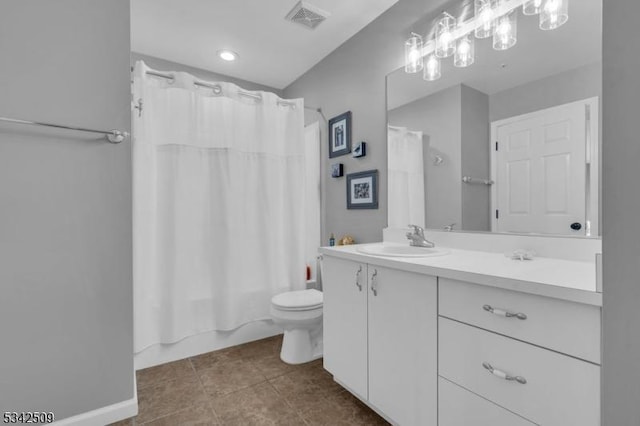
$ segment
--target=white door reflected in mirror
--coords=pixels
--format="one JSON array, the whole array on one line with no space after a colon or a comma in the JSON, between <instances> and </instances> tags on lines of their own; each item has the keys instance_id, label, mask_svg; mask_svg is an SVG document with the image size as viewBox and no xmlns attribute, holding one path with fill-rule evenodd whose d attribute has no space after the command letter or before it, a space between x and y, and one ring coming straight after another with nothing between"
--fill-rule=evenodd
<instances>
[{"instance_id":1,"label":"white door reflected in mirror","mask_svg":"<svg viewBox=\"0 0 640 426\"><path fill-rule=\"evenodd\" d=\"M495 122L491 125L492 140L496 140L496 147L492 154L492 206L495 210L491 231L567 235L597 235L598 213L598 192L591 190L597 188L598 178L597 144L590 143L598 133L598 123L590 118L598 115L598 97L541 110Z\"/></svg>"}]
</instances>

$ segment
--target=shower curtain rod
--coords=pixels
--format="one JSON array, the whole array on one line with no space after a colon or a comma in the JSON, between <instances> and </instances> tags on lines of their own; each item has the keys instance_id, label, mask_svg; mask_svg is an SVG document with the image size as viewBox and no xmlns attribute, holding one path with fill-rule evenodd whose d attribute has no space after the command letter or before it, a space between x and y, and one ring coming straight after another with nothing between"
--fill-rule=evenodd
<instances>
[{"instance_id":1,"label":"shower curtain rod","mask_svg":"<svg viewBox=\"0 0 640 426\"><path fill-rule=\"evenodd\" d=\"M195 80L194 83L196 86L209 88L213 90L215 94L220 94L222 91L221 85L213 84L198 80ZM154 71L146 71L147 74L166 79L170 80L174 80L174 75L170 73L165 73ZM238 90L238 94L258 100L262 100L262 95L249 92L242 90ZM295 108L296 104L295 102L278 99L277 104L291 106Z\"/></svg>"},{"instance_id":2,"label":"shower curtain rod","mask_svg":"<svg viewBox=\"0 0 640 426\"><path fill-rule=\"evenodd\" d=\"M194 80L194 85L202 87L210 88L217 94L221 94L221 88L219 85L213 84L198 80ZM169 73L164 73L157 71L150 71L146 71L147 74L166 79L171 80L175 78L173 74ZM241 90L238 93L244 96L250 97L259 100L263 99L261 95ZM327 122L327 119L324 114L321 108L317 107L304 106L305 109L312 110L320 114L324 121ZM294 102L278 99L278 104L284 105L295 106Z\"/></svg>"},{"instance_id":3,"label":"shower curtain rod","mask_svg":"<svg viewBox=\"0 0 640 426\"><path fill-rule=\"evenodd\" d=\"M321 108L319 107L314 107L306 106L303 108L317 112L323 119L326 124L328 122Z\"/></svg>"}]
</instances>

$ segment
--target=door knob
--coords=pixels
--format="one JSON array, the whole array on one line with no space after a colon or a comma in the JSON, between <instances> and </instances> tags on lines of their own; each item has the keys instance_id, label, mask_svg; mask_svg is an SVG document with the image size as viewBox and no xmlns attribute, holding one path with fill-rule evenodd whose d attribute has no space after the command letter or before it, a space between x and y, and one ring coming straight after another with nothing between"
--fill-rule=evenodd
<instances>
[{"instance_id":1,"label":"door knob","mask_svg":"<svg viewBox=\"0 0 640 426\"><path fill-rule=\"evenodd\" d=\"M571 229L577 231L581 229L582 227L581 223L577 222L575 222L570 225Z\"/></svg>"}]
</instances>

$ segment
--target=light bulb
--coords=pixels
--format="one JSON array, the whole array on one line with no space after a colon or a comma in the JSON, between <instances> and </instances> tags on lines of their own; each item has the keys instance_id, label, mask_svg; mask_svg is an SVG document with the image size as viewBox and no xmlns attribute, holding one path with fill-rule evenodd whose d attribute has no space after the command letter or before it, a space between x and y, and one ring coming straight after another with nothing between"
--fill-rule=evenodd
<instances>
[{"instance_id":1,"label":"light bulb","mask_svg":"<svg viewBox=\"0 0 640 426\"><path fill-rule=\"evenodd\" d=\"M436 44L435 53L438 58L445 58L451 56L455 50L455 45L452 32L455 28L456 22L455 18L449 14L445 12L440 20L436 23Z\"/></svg>"},{"instance_id":2,"label":"light bulb","mask_svg":"<svg viewBox=\"0 0 640 426\"><path fill-rule=\"evenodd\" d=\"M412 34L412 36L405 43L405 73L417 73L423 69L423 61L422 50L423 46L422 37L416 34Z\"/></svg>"},{"instance_id":3,"label":"light bulb","mask_svg":"<svg viewBox=\"0 0 640 426\"><path fill-rule=\"evenodd\" d=\"M494 12L491 0L474 0L474 12L476 19L480 21L480 25L475 30L475 36L480 39L489 37L493 34L494 24Z\"/></svg>"},{"instance_id":4,"label":"light bulb","mask_svg":"<svg viewBox=\"0 0 640 426\"><path fill-rule=\"evenodd\" d=\"M552 30L557 28L567 22L568 18L568 0L544 0L542 3L540 13L540 28L543 30Z\"/></svg>"},{"instance_id":5,"label":"light bulb","mask_svg":"<svg viewBox=\"0 0 640 426\"><path fill-rule=\"evenodd\" d=\"M542 0L528 0L523 6L523 14L526 15L534 15L540 13L542 4Z\"/></svg>"},{"instance_id":6,"label":"light bulb","mask_svg":"<svg viewBox=\"0 0 640 426\"><path fill-rule=\"evenodd\" d=\"M435 54L431 54L428 58L424 67L423 79L427 81L433 81L439 79L441 76L441 64L439 58Z\"/></svg>"},{"instance_id":7,"label":"light bulb","mask_svg":"<svg viewBox=\"0 0 640 426\"><path fill-rule=\"evenodd\" d=\"M228 50L224 49L226 50L222 50L218 51L218 56L222 59L229 62L237 60L238 54L232 51Z\"/></svg>"},{"instance_id":8,"label":"light bulb","mask_svg":"<svg viewBox=\"0 0 640 426\"><path fill-rule=\"evenodd\" d=\"M474 44L475 42L472 36L470 34L462 37L457 41L456 46L456 51L454 57L454 67L465 67L469 66L473 64L475 59L474 54Z\"/></svg>"},{"instance_id":9,"label":"light bulb","mask_svg":"<svg viewBox=\"0 0 640 426\"><path fill-rule=\"evenodd\" d=\"M452 39L452 35L449 31L442 33L441 38L441 43L447 47L448 48L450 44Z\"/></svg>"},{"instance_id":10,"label":"light bulb","mask_svg":"<svg viewBox=\"0 0 640 426\"><path fill-rule=\"evenodd\" d=\"M493 48L496 50L505 50L515 45L517 41L517 22L516 13L512 11L498 18L495 27L493 37Z\"/></svg>"}]
</instances>

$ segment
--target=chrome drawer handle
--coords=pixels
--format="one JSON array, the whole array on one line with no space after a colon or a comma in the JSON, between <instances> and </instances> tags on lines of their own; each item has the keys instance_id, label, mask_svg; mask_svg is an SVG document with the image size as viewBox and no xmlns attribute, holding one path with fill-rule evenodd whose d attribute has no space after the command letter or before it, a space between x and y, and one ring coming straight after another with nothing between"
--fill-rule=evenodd
<instances>
[{"instance_id":1,"label":"chrome drawer handle","mask_svg":"<svg viewBox=\"0 0 640 426\"><path fill-rule=\"evenodd\" d=\"M374 270L374 272L371 277L371 291L372 291L374 296L377 296L377 279L376 281L377 274L377 270Z\"/></svg>"},{"instance_id":2,"label":"chrome drawer handle","mask_svg":"<svg viewBox=\"0 0 640 426\"><path fill-rule=\"evenodd\" d=\"M486 311L491 313L495 315L502 316L507 318L511 318L514 317L520 320L526 320L527 318L526 314L522 313L514 313L504 310L496 308L491 307L493 306L488 305L484 305L483 308Z\"/></svg>"},{"instance_id":3,"label":"chrome drawer handle","mask_svg":"<svg viewBox=\"0 0 640 426\"><path fill-rule=\"evenodd\" d=\"M521 384L526 384L527 382L525 378L520 376L511 376L504 372L500 370L494 368L487 362L482 362L482 366L492 374L502 379L509 381L515 381Z\"/></svg>"},{"instance_id":4,"label":"chrome drawer handle","mask_svg":"<svg viewBox=\"0 0 640 426\"><path fill-rule=\"evenodd\" d=\"M355 282L356 286L359 288L359 291L362 291L362 285L360 282L360 275L362 271L362 265L360 265L358 270L356 273Z\"/></svg>"}]
</instances>

